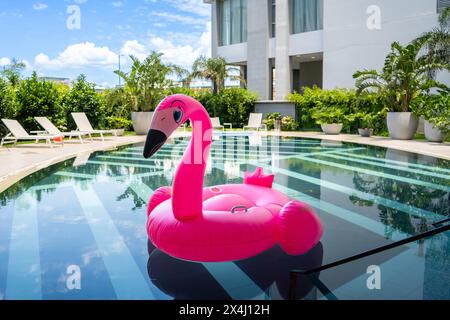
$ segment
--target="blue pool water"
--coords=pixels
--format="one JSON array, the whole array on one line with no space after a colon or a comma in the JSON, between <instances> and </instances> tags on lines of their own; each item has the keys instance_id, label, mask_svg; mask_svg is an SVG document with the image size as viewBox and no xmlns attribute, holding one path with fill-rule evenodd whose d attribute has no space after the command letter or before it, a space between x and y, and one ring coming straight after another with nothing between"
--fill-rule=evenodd
<instances>
[{"instance_id":1,"label":"blue pool water","mask_svg":"<svg viewBox=\"0 0 450 320\"><path fill-rule=\"evenodd\" d=\"M313 207L324 223L324 235L320 243L307 254L300 256L288 256L277 246L251 259L222 263L198 263L178 260L163 253L149 243L145 228L146 220L146 204L153 190L161 186L170 185L176 168L187 143L187 139L177 139L167 144L150 161L142 158L142 145L127 146L111 151L79 156L35 173L0 194L0 299L288 299L290 269L310 269L429 230L432 223L446 218L450 208L450 162L416 154L352 144L315 140L238 135L215 138L205 180L206 186L242 182L243 174L257 165L276 173L275 188ZM338 299L450 299L450 234L448 232L321 272L319 279ZM297 297L301 299L328 299L309 278L300 277L297 286ZM369 290L367 286L367 268L373 265L380 267L381 289Z\"/></svg>"}]
</instances>

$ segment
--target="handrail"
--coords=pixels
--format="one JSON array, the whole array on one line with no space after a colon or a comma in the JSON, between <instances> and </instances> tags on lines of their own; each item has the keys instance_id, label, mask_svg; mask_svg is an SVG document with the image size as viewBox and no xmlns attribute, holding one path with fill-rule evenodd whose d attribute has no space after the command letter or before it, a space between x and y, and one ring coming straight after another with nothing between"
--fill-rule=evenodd
<instances>
[{"instance_id":1,"label":"handrail","mask_svg":"<svg viewBox=\"0 0 450 320\"><path fill-rule=\"evenodd\" d=\"M442 233L446 231L450 230L450 224L444 226L436 228L414 236L386 245L358 254L337 261L315 268L307 270L294 270L296 269L290 271L290 279L289 300L296 300L296 286L298 275L308 275L320 272L329 269L351 262L389 250L406 244ZM450 221L448 218L444 220L439 222L434 223L433 226L439 226L446 222Z\"/></svg>"}]
</instances>

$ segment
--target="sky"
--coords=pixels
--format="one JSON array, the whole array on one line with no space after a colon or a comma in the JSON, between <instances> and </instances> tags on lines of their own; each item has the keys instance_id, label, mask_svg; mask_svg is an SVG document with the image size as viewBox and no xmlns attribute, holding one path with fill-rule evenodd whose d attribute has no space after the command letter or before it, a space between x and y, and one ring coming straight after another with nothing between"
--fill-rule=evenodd
<instances>
[{"instance_id":1,"label":"sky","mask_svg":"<svg viewBox=\"0 0 450 320\"><path fill-rule=\"evenodd\" d=\"M13 58L26 63L25 77L35 69L39 76L50 76L74 79L80 74L85 74L89 81L104 87L113 87L118 84L118 77L112 72L118 69L119 55L123 55L121 59L121 69L128 72L130 63L128 55L134 55L141 59L145 58L152 50L163 53L163 61L189 68L199 55L210 56L211 46L211 8L201 0L22 0L0 0L0 67L8 64Z\"/></svg>"}]
</instances>

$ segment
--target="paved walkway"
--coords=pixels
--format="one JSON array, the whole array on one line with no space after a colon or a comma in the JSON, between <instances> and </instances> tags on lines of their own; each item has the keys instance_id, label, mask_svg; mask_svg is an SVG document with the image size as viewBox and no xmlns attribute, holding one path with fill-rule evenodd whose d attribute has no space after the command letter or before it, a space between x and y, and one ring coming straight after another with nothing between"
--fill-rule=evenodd
<instances>
[{"instance_id":1,"label":"paved walkway","mask_svg":"<svg viewBox=\"0 0 450 320\"><path fill-rule=\"evenodd\" d=\"M1 192L24 177L32 173L56 163L75 157L79 154L111 149L118 146L141 142L145 141L145 136L126 136L124 137L107 137L105 142L97 140L83 144L72 142L65 143L63 147L57 146L53 148L49 148L43 144L36 145L32 144L19 145L13 148L0 148L0 192Z\"/></svg>"},{"instance_id":2,"label":"paved walkway","mask_svg":"<svg viewBox=\"0 0 450 320\"><path fill-rule=\"evenodd\" d=\"M75 143L66 143L63 148L59 147L51 148L40 145L29 144L25 145L20 145L14 148L0 148L0 192L4 191L10 186L30 174L53 164L75 157L80 154L111 149L123 145L142 142L145 141L146 136L124 136L126 137L107 138L106 142L96 141L83 144ZM345 134L333 136L315 132L282 132L282 136L313 138L349 142L395 149L417 153L450 160L450 143L440 144L419 141L400 141L382 137L363 138L356 135L347 135ZM174 136L190 136L190 132L179 132ZM264 135L275 135L274 131L260 134Z\"/></svg>"},{"instance_id":3,"label":"paved walkway","mask_svg":"<svg viewBox=\"0 0 450 320\"><path fill-rule=\"evenodd\" d=\"M282 132L281 135L284 136L308 138L314 138L335 141L340 141L388 148L426 155L439 158L450 160L450 143L433 143L424 141L412 140L405 141L403 140L396 140L386 137L374 137L366 138L356 135L343 134L339 135L326 135L320 132ZM275 132L269 132L268 135L275 135Z\"/></svg>"}]
</instances>

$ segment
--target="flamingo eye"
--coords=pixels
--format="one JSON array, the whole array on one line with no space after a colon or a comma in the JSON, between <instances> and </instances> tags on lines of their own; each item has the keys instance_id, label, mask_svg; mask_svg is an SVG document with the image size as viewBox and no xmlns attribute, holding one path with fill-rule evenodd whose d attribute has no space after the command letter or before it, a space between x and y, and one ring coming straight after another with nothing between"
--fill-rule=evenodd
<instances>
[{"instance_id":1,"label":"flamingo eye","mask_svg":"<svg viewBox=\"0 0 450 320\"><path fill-rule=\"evenodd\" d=\"M183 113L181 109L177 109L175 110L174 110L173 114L174 120L176 123L180 123L183 117Z\"/></svg>"}]
</instances>

